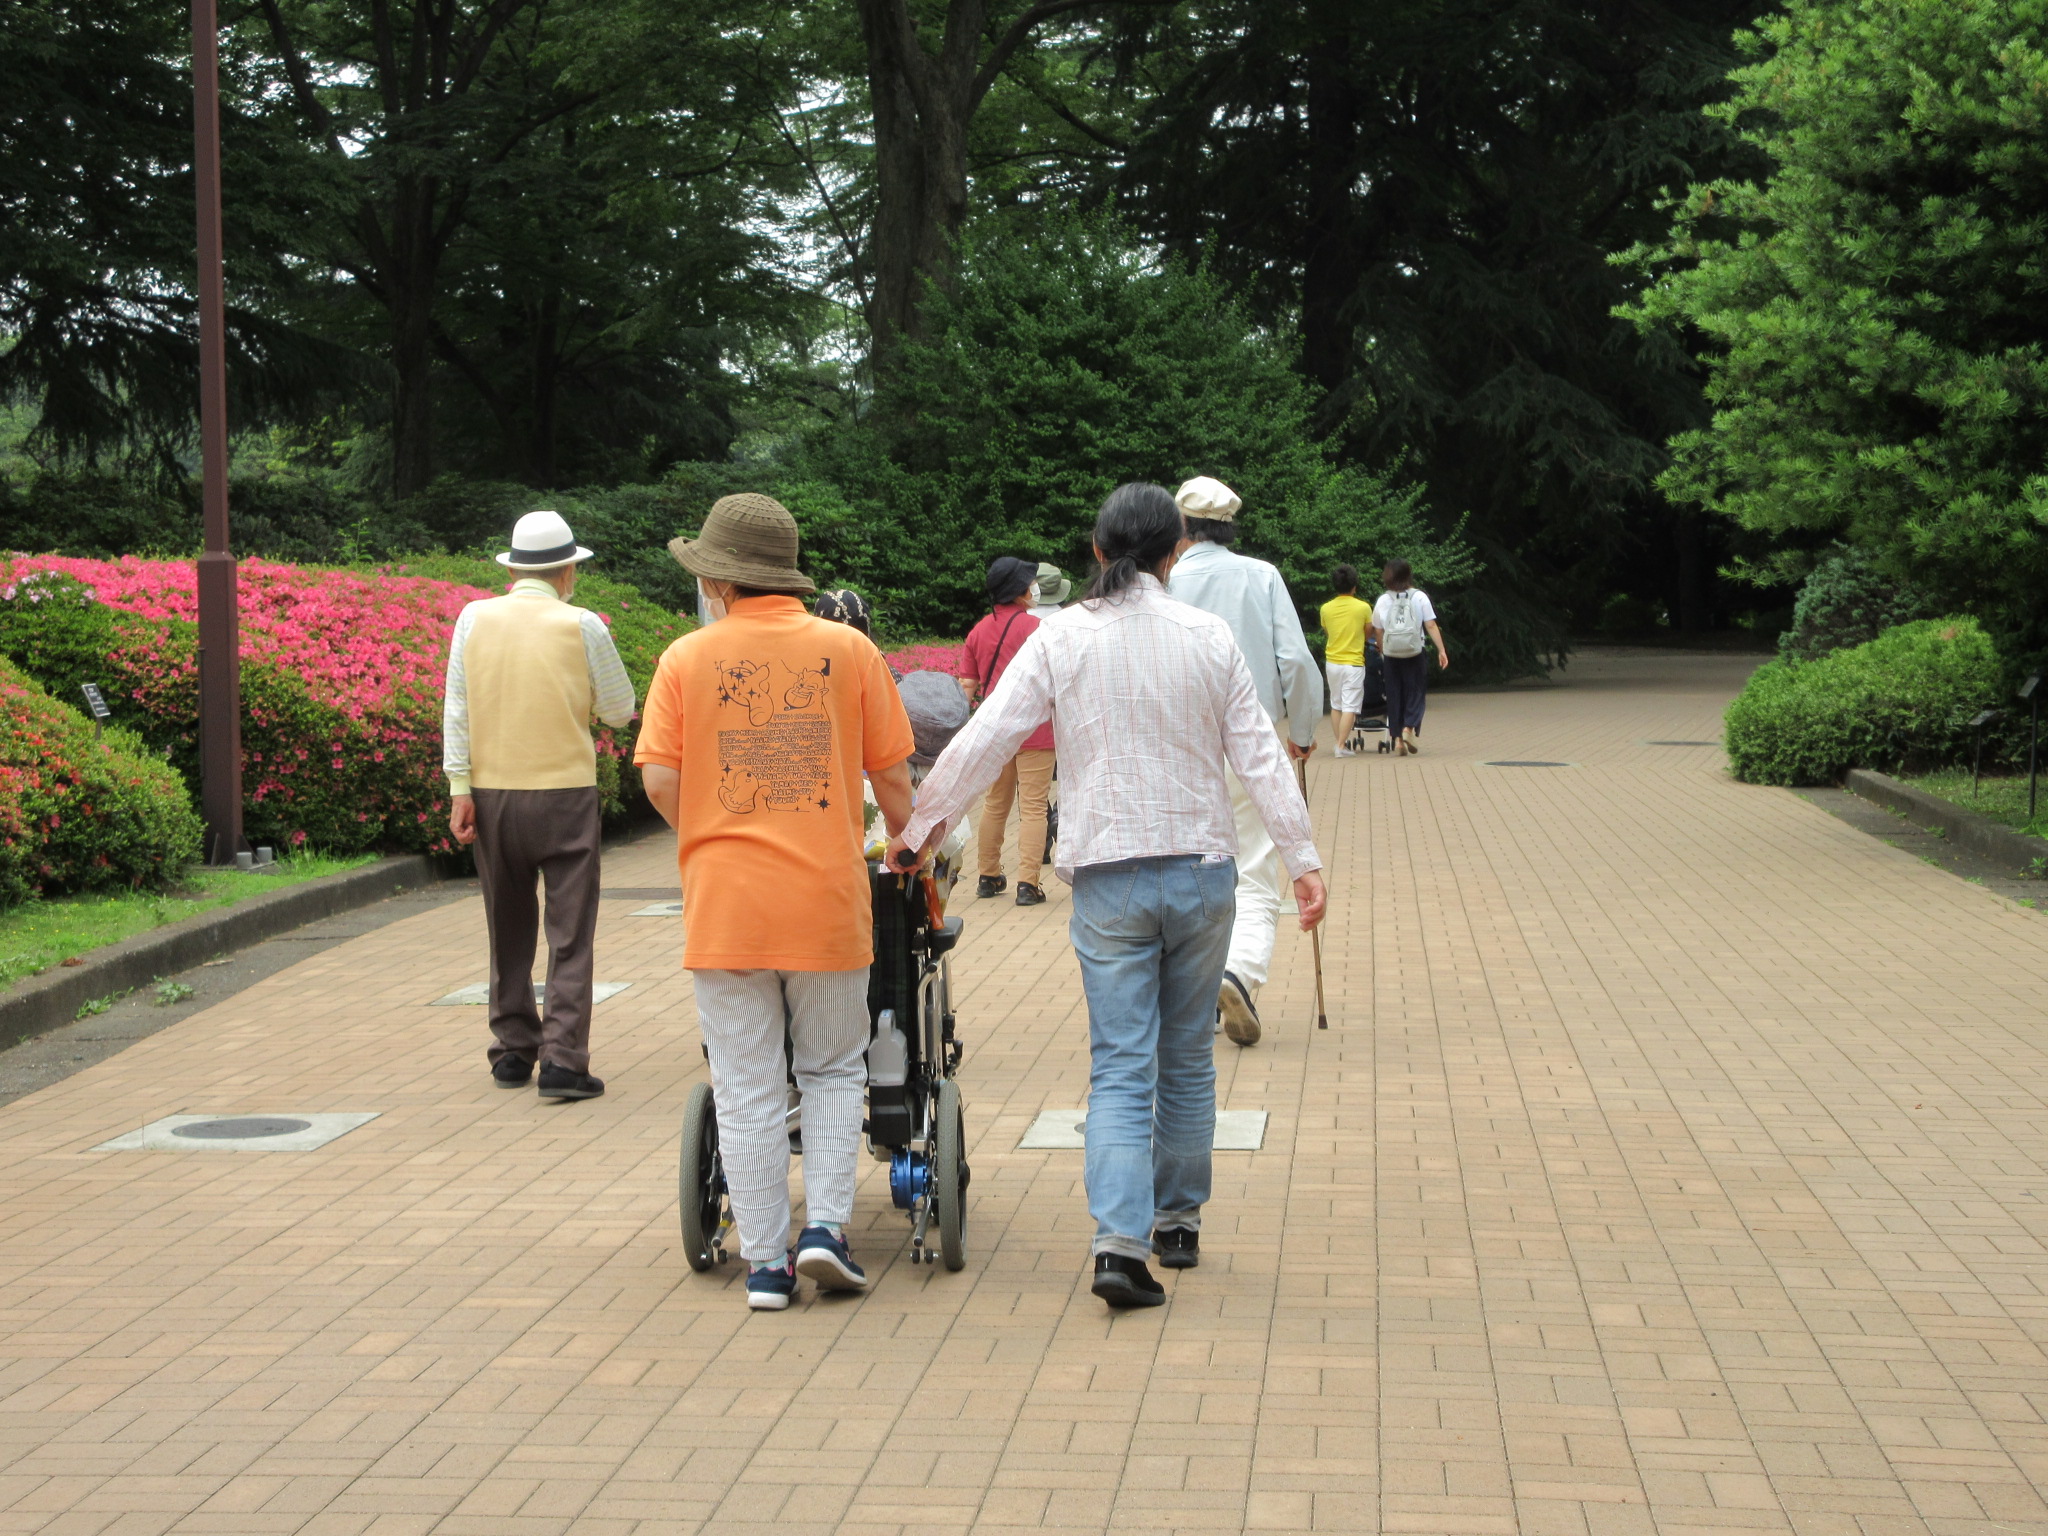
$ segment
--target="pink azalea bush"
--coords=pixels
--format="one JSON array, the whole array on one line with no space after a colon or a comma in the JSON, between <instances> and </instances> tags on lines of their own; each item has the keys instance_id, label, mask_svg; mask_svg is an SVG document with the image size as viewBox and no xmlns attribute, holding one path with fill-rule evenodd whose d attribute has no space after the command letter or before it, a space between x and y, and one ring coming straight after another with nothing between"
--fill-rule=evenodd
<instances>
[{"instance_id":1,"label":"pink azalea bush","mask_svg":"<svg viewBox=\"0 0 2048 1536\"><path fill-rule=\"evenodd\" d=\"M956 676L966 675L964 644L928 642L915 644L885 654L885 660L894 671L901 674L919 671L934 671Z\"/></svg>"},{"instance_id":2,"label":"pink azalea bush","mask_svg":"<svg viewBox=\"0 0 2048 1536\"><path fill-rule=\"evenodd\" d=\"M449 581L314 568L247 559L236 568L243 660L273 660L303 676L319 696L358 716L404 696L438 699L444 682L447 639L464 605L497 592ZM16 556L5 564L4 585L38 572L53 571L74 577L107 607L152 619L197 624L197 566L191 561L125 557L113 561L52 556Z\"/></svg>"},{"instance_id":3,"label":"pink azalea bush","mask_svg":"<svg viewBox=\"0 0 2048 1536\"><path fill-rule=\"evenodd\" d=\"M497 593L481 584L385 569L371 573L251 561L238 566L242 674L245 833L251 842L341 852L372 850L453 853L441 756L441 703L449 636L465 603ZM191 562L17 556L0 560L0 641L13 631L12 652L56 692L72 691L80 681L99 681L118 720L130 725L197 788L197 570ZM623 809L622 767L631 739L606 730L598 736L600 787L612 815ZM503 578L495 567L470 563L461 574ZM627 663L644 693L644 669ZM671 618L662 635L680 632Z\"/></svg>"}]
</instances>

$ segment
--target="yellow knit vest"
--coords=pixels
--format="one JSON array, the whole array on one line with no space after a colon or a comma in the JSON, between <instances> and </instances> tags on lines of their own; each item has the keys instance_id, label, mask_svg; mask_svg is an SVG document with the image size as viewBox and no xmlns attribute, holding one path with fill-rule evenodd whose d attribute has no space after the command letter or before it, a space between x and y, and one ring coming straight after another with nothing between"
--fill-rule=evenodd
<instances>
[{"instance_id":1,"label":"yellow knit vest","mask_svg":"<svg viewBox=\"0 0 2048 1536\"><path fill-rule=\"evenodd\" d=\"M477 604L464 653L470 727L471 785L487 789L549 789L590 787L596 784L595 753L590 727L593 693L581 630L581 610L565 602L514 593Z\"/></svg>"}]
</instances>

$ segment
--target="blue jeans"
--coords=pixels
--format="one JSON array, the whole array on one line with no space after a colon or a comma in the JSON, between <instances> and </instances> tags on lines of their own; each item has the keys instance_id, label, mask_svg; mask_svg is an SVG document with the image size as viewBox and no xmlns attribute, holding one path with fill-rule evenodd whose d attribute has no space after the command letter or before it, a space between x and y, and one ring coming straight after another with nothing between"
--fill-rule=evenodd
<instances>
[{"instance_id":1,"label":"blue jeans","mask_svg":"<svg viewBox=\"0 0 2048 1536\"><path fill-rule=\"evenodd\" d=\"M1074 874L1070 934L1080 963L1091 1023L1091 1097L1085 1125L1085 1177L1091 1213L1098 1223L1092 1251L1149 1260L1154 1228L1197 1228L1210 1190L1215 1114L1214 1019L1233 926L1236 879L1235 861L1176 855L1080 867Z\"/></svg>"}]
</instances>

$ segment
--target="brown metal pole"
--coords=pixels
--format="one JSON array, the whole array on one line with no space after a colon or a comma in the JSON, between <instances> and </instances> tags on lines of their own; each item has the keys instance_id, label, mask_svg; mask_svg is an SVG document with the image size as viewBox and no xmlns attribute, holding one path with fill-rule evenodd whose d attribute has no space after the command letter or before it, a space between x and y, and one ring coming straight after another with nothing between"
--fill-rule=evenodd
<instances>
[{"instance_id":1,"label":"brown metal pole","mask_svg":"<svg viewBox=\"0 0 2048 1536\"><path fill-rule=\"evenodd\" d=\"M227 401L224 324L217 18L215 0L192 0L200 368L200 401L204 551L198 562L200 741L206 862L231 865L242 846L242 794L239 725L239 652L236 562L229 549Z\"/></svg>"}]
</instances>

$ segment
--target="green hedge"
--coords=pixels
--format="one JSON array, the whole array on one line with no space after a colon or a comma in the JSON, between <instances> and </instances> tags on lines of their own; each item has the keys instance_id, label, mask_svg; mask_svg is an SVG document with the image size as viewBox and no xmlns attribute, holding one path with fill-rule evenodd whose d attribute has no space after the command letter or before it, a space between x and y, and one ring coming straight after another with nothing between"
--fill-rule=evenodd
<instances>
[{"instance_id":1,"label":"green hedge","mask_svg":"<svg viewBox=\"0 0 2048 1536\"><path fill-rule=\"evenodd\" d=\"M1902 624L1863 644L1806 661L1774 660L1758 670L1725 714L1725 735L1732 773L1745 782L1785 785L1831 784L1855 767L1886 769L1961 760L1972 743L1967 721L1999 700L2001 667L1992 642L1973 618L1953 617Z\"/></svg>"},{"instance_id":2,"label":"green hedge","mask_svg":"<svg viewBox=\"0 0 2048 1536\"><path fill-rule=\"evenodd\" d=\"M121 888L155 888L172 884L201 851L201 824L179 776L131 733L112 727L100 738L82 712L50 696L38 683L0 659L0 906L35 896Z\"/></svg>"}]
</instances>

